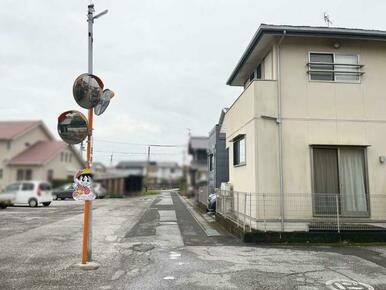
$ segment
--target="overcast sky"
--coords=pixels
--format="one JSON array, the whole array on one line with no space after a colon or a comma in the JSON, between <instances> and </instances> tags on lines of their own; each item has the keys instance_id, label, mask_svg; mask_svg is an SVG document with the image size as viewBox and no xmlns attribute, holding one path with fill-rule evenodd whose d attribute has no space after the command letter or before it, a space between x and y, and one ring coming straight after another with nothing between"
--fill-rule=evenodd
<instances>
[{"instance_id":1,"label":"overcast sky","mask_svg":"<svg viewBox=\"0 0 386 290\"><path fill-rule=\"evenodd\" d=\"M241 92L241 88L230 87L224 84L260 23L324 26L323 11L329 12L333 26L377 29L386 30L386 0L349 1L305 1L210 0L94 0L96 13L109 8L109 13L96 21L94 27L94 74L101 77L107 87L115 91L116 95L106 112L95 119L95 159L109 165L110 153L115 151L113 162L131 159L145 159L147 147L122 143L153 144L187 144L187 127L194 135L206 135L217 121L222 108L230 105ZM56 128L57 116L66 109L80 109L72 98L72 84L78 75L87 71L87 26L86 17L88 0L0 0L0 81L1 87L0 120L21 120L42 119L58 139ZM152 159L182 161L182 147L165 149L154 148ZM107 140L121 143L106 143Z\"/></svg>"}]
</instances>

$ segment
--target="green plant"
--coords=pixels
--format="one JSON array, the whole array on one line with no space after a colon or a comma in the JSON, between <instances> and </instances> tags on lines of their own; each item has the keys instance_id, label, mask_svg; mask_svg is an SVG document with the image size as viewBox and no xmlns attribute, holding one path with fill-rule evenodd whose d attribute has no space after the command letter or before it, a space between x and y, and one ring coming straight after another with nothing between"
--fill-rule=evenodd
<instances>
[{"instance_id":1,"label":"green plant","mask_svg":"<svg viewBox=\"0 0 386 290\"><path fill-rule=\"evenodd\" d=\"M160 193L162 191L158 190L150 190L146 191L144 191L143 190L142 195L155 195Z\"/></svg>"},{"instance_id":2,"label":"green plant","mask_svg":"<svg viewBox=\"0 0 386 290\"><path fill-rule=\"evenodd\" d=\"M111 198L123 198L125 197L121 194L113 193L108 196Z\"/></svg>"}]
</instances>

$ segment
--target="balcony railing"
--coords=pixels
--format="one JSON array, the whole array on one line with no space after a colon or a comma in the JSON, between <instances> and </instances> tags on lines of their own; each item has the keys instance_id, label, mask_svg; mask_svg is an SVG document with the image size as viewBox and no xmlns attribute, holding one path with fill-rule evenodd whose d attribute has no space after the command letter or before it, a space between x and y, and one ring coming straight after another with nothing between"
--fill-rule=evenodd
<instances>
[{"instance_id":1,"label":"balcony railing","mask_svg":"<svg viewBox=\"0 0 386 290\"><path fill-rule=\"evenodd\" d=\"M339 63L338 63L315 62L308 62L307 64L308 68L307 73L310 74L332 76L335 80L334 75L344 76L344 75L348 76L357 77L362 76L365 72L361 70L364 65L362 64Z\"/></svg>"}]
</instances>

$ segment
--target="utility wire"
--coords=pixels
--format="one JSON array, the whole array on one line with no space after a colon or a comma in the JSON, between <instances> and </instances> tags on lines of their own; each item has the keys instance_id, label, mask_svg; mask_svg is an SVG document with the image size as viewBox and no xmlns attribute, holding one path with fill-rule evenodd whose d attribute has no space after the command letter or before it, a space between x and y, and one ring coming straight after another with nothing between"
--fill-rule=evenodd
<instances>
[{"instance_id":1,"label":"utility wire","mask_svg":"<svg viewBox=\"0 0 386 290\"><path fill-rule=\"evenodd\" d=\"M110 151L103 151L95 150L92 152L101 153L105 153L106 155L117 154L134 155L147 155L147 153L137 152L128 152ZM178 152L174 153L151 153L154 155L180 155L181 153L182 152Z\"/></svg>"},{"instance_id":2,"label":"utility wire","mask_svg":"<svg viewBox=\"0 0 386 290\"><path fill-rule=\"evenodd\" d=\"M95 141L98 141L108 143L123 144L130 145L143 146L160 147L184 147L187 145L185 144L149 144L139 143L125 142L108 140L104 139L94 138Z\"/></svg>"}]
</instances>

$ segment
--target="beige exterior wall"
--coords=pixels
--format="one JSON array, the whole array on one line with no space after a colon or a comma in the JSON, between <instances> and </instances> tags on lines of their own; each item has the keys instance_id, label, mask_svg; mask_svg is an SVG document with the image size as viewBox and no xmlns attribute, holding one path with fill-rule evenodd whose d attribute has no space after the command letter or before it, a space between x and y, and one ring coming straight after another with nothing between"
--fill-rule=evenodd
<instances>
[{"instance_id":1,"label":"beige exterior wall","mask_svg":"<svg viewBox=\"0 0 386 290\"><path fill-rule=\"evenodd\" d=\"M286 219L313 219L312 200L312 171L311 144L346 145L369 145L367 152L368 182L371 220L386 220L386 164L379 163L379 156L386 156L386 98L383 87L386 80L386 44L377 42L345 40L340 41L341 46L338 50L333 47L335 40L318 38L298 38L288 37L283 40L280 49L280 82L263 80L252 82L226 113L222 129L226 134L229 151L229 179L235 191L253 192L272 196L264 201L272 206L264 218L280 219L279 198L280 187L279 176L278 124L274 118L277 117L277 93L279 84L281 93L284 185L285 200L284 207ZM307 72L310 52L329 52L343 54L359 54L359 64L365 65L362 69L365 73L359 83L343 83L310 81ZM247 165L243 167L234 167L232 141L238 134L246 134ZM274 80L278 74L276 68L279 50L274 43L271 57L267 56L264 61L264 75L271 75ZM251 200L257 211L252 215L261 219L261 201ZM288 226L286 230L299 228ZM272 66L272 72L266 69Z\"/></svg>"},{"instance_id":2,"label":"beige exterior wall","mask_svg":"<svg viewBox=\"0 0 386 290\"><path fill-rule=\"evenodd\" d=\"M252 82L244 92L240 96L225 115L224 121L222 127L222 132L226 132L226 143L229 150L229 170L230 182L233 186L235 191L250 192L258 192L263 185L258 181L266 179L266 172L269 172L264 167L265 162L271 162L273 141L277 137L272 134L271 120L267 121L261 118L261 116L271 117L276 115L276 94L277 88L276 81L266 80L257 80ZM233 166L233 144L232 140L239 135L245 135L246 151L246 164L242 166ZM263 138L259 134L267 135L269 138ZM267 179L268 184L272 181ZM260 123L266 126L259 126ZM257 159L261 159L259 163Z\"/></svg>"},{"instance_id":3,"label":"beige exterior wall","mask_svg":"<svg viewBox=\"0 0 386 290\"><path fill-rule=\"evenodd\" d=\"M17 169L32 169L32 179L46 181L48 176L48 170L53 169L53 179L67 179L68 176L73 176L76 170L81 169L83 166L80 161L76 158L74 153L67 147L60 151L68 154L67 163L65 160L61 161L61 154L60 152L46 164L42 166L29 166L25 165L15 166L8 166L7 162L14 157L28 148L27 144L32 145L39 141L51 140L51 136L47 135L42 126L38 126L11 141L0 141L0 168L3 172L3 176L0 179L0 189L2 189L8 184L17 180ZM71 161L69 157L72 154Z\"/></svg>"},{"instance_id":4,"label":"beige exterior wall","mask_svg":"<svg viewBox=\"0 0 386 290\"><path fill-rule=\"evenodd\" d=\"M386 218L386 208L379 208L373 203L386 200L386 191L385 164L379 164L379 156L386 155L386 124L386 98L383 92L384 77L386 72L386 45L378 42L341 41L341 46L338 50L333 48L334 40L324 39L302 39L288 38L283 41L281 51L281 82L283 122L283 144L284 188L286 195L312 192L311 171L311 144L356 145L369 145L367 152L368 181L371 213L373 218ZM306 64L309 60L309 52L327 52L343 54L358 54L360 64L365 64L362 70L366 73L361 77L359 83L338 83L314 81L309 81ZM312 217L312 207L307 205L298 216ZM287 214L294 215L291 211L291 204L287 204L286 209ZM306 204L311 205L311 197Z\"/></svg>"},{"instance_id":5,"label":"beige exterior wall","mask_svg":"<svg viewBox=\"0 0 386 290\"><path fill-rule=\"evenodd\" d=\"M23 151L28 147L27 143L31 145L39 141L51 140L51 136L48 136L41 126L37 126L37 127L31 130L19 137L11 141L0 141L0 169L3 169L3 178L0 178L0 189L4 188L8 183L13 182L16 178L16 176L12 170L7 169L6 163L15 156Z\"/></svg>"},{"instance_id":6,"label":"beige exterior wall","mask_svg":"<svg viewBox=\"0 0 386 290\"><path fill-rule=\"evenodd\" d=\"M84 165L78 160L70 148L66 147L56 154L56 156L50 160L47 164L44 165L42 169L44 173L42 177L47 178L47 174L48 170L53 170L53 179L67 179L71 176L71 180L77 171L84 168ZM66 153L68 157L67 162L65 159L61 160L61 152Z\"/></svg>"},{"instance_id":7,"label":"beige exterior wall","mask_svg":"<svg viewBox=\"0 0 386 290\"><path fill-rule=\"evenodd\" d=\"M75 156L72 151L68 148L64 148L50 160L42 166L37 166L17 165L8 167L9 183L17 180L17 169L32 169L32 179L37 180L48 181L48 171L53 169L53 179L62 179L60 180L70 179L71 182L76 171L83 168L83 166L79 160ZM61 158L61 152L68 154L67 162ZM69 156L72 155L71 159Z\"/></svg>"}]
</instances>

